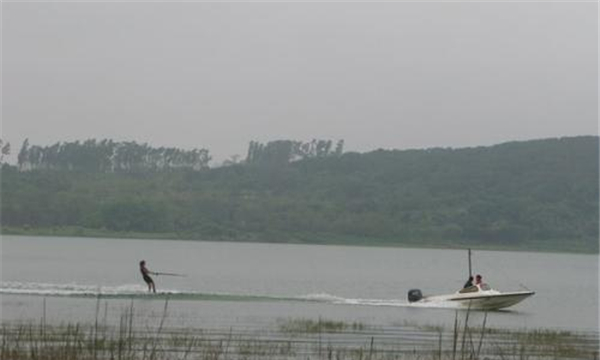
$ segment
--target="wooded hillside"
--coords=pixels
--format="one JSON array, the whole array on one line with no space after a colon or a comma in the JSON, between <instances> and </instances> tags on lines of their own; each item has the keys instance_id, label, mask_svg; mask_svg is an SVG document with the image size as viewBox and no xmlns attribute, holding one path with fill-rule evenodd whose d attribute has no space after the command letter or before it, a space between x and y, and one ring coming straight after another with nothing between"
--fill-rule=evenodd
<instances>
[{"instance_id":1,"label":"wooded hillside","mask_svg":"<svg viewBox=\"0 0 600 360\"><path fill-rule=\"evenodd\" d=\"M558 250L598 252L598 137L575 137L507 143L489 147L392 151L380 150L367 153L342 153L343 144L322 143L319 148L295 142L279 141L277 146L252 143L246 162L212 169L207 167L208 151L202 150L178 153L181 159L169 166L168 154L176 154L176 149L157 151L146 150L153 162L139 167L129 162L123 149L116 168L124 171L105 171L116 166L100 161L98 167L48 166L14 166L3 165L2 173L1 202L3 231L50 234L67 233L87 235L134 234L152 234L157 237L190 239L330 243L456 247L477 246L489 248ZM283 158L276 148L284 148Z\"/></svg>"}]
</instances>

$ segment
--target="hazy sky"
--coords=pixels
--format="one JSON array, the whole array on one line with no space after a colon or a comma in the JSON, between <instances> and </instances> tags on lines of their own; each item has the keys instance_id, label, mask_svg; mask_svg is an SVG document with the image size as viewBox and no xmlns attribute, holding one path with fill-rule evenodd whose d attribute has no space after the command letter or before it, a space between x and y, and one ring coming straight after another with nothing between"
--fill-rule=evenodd
<instances>
[{"instance_id":1,"label":"hazy sky","mask_svg":"<svg viewBox=\"0 0 600 360\"><path fill-rule=\"evenodd\" d=\"M158 146L207 147L218 161L234 154L245 154L249 140L297 139L306 141L313 138L346 139L346 149L362 151L383 148L457 147L492 144L512 140L590 134L598 134L598 4L593 2L482 2L292 3L272 2L228 3L62 3L3 3L2 8L2 138L11 142L15 153L26 136L34 145L90 138L139 141Z\"/></svg>"}]
</instances>

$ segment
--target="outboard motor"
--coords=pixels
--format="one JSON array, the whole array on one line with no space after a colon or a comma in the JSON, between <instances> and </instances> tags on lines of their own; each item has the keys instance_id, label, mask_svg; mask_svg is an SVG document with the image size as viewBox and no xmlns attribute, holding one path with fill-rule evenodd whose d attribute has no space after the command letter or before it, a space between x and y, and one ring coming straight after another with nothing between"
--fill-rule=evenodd
<instances>
[{"instance_id":1,"label":"outboard motor","mask_svg":"<svg viewBox=\"0 0 600 360\"><path fill-rule=\"evenodd\" d=\"M423 297L421 290L417 289L412 289L408 291L408 300L410 303L415 302L416 302L422 299Z\"/></svg>"}]
</instances>

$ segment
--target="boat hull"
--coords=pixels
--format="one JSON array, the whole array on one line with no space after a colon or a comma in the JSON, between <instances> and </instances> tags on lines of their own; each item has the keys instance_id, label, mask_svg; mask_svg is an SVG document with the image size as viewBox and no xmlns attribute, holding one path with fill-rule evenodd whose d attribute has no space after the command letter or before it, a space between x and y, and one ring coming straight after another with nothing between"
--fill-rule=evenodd
<instances>
[{"instance_id":1,"label":"boat hull","mask_svg":"<svg viewBox=\"0 0 600 360\"><path fill-rule=\"evenodd\" d=\"M488 311L493 310L498 310L510 307L519 303L529 297L535 294L535 292L529 291L523 291L503 293L493 290L488 291L482 291L471 293L458 293L446 295L431 296L425 297L419 301L423 303L432 302L442 303L445 302L457 303L462 307L475 310L484 310Z\"/></svg>"},{"instance_id":2,"label":"boat hull","mask_svg":"<svg viewBox=\"0 0 600 360\"><path fill-rule=\"evenodd\" d=\"M456 296L447 300L460 303L463 307L481 310L498 310L510 307L519 303L534 294L534 292L528 291L523 291L519 292L506 293L494 294L474 294L471 296Z\"/></svg>"}]
</instances>

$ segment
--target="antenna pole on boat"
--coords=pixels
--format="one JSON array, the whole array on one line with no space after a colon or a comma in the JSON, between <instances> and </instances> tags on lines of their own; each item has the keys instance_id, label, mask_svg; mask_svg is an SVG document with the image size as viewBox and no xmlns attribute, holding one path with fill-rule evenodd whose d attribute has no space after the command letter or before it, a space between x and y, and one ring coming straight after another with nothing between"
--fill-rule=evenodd
<instances>
[{"instance_id":1,"label":"antenna pole on boat","mask_svg":"<svg viewBox=\"0 0 600 360\"><path fill-rule=\"evenodd\" d=\"M471 250L469 247L468 252L468 257L469 273L469 277L473 276L472 275L471 257Z\"/></svg>"}]
</instances>

